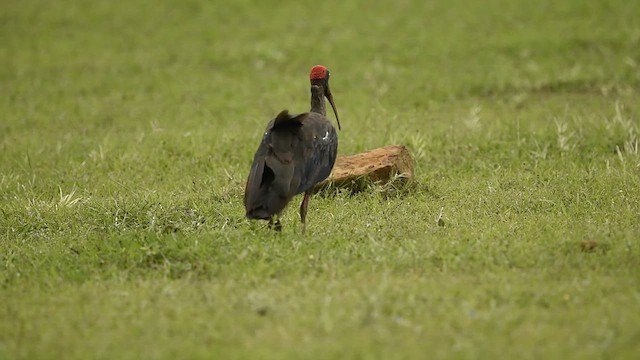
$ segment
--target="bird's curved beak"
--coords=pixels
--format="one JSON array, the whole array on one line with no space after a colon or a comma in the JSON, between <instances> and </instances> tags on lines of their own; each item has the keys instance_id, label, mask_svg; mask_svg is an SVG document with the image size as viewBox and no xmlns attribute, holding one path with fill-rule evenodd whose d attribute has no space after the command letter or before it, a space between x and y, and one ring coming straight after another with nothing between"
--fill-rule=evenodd
<instances>
[{"instance_id":1,"label":"bird's curved beak","mask_svg":"<svg viewBox=\"0 0 640 360\"><path fill-rule=\"evenodd\" d=\"M327 85L325 87L325 96L331 105L337 121L339 130L341 130L341 128L336 107L334 103L332 94L328 85L328 82Z\"/></svg>"}]
</instances>

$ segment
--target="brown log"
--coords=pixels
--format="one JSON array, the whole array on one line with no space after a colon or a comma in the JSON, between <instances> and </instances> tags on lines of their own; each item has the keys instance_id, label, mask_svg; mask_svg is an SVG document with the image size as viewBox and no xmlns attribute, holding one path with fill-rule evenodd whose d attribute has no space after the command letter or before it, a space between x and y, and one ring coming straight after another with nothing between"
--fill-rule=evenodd
<instances>
[{"instance_id":1,"label":"brown log","mask_svg":"<svg viewBox=\"0 0 640 360\"><path fill-rule=\"evenodd\" d=\"M401 180L400 183L405 183L413 177L413 160L407 148L403 145L394 145L378 148L354 155L346 156L339 156L336 161L334 168L329 178L319 184L316 189L329 186L342 187L350 187L361 180L381 184L385 184L391 181L396 181Z\"/></svg>"}]
</instances>

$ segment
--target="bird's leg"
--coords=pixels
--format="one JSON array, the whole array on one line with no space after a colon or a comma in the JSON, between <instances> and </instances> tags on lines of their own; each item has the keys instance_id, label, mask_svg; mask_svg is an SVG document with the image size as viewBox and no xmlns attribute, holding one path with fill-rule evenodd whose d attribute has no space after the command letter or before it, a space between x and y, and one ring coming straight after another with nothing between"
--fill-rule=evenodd
<instances>
[{"instance_id":1,"label":"bird's leg","mask_svg":"<svg viewBox=\"0 0 640 360\"><path fill-rule=\"evenodd\" d=\"M303 200L300 207L300 215L301 221L303 225L303 232L306 228L306 216L308 208L309 200L311 196L311 191L306 191L308 192L305 192Z\"/></svg>"}]
</instances>

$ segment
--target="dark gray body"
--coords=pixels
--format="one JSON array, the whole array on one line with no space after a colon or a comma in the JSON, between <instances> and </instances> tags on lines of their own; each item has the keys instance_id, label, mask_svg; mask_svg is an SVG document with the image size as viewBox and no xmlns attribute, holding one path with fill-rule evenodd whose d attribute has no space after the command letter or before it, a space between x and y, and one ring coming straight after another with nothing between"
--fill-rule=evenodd
<instances>
[{"instance_id":1,"label":"dark gray body","mask_svg":"<svg viewBox=\"0 0 640 360\"><path fill-rule=\"evenodd\" d=\"M338 142L336 130L323 114L314 112L291 115L286 109L268 124L261 143L255 155L246 187L244 200L246 211L246 216L250 219L259 219L272 220L274 215L279 215L294 196L306 192L310 193L315 185L328 177L336 161Z\"/></svg>"}]
</instances>

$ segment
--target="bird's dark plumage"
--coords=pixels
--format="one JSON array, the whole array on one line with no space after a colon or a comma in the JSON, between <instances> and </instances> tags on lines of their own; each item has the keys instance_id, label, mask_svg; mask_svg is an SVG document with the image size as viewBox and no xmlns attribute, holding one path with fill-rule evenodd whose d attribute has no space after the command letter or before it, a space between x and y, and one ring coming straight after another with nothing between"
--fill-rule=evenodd
<instances>
[{"instance_id":1,"label":"bird's dark plumage","mask_svg":"<svg viewBox=\"0 0 640 360\"><path fill-rule=\"evenodd\" d=\"M254 157L246 187L244 200L246 211L246 216L250 219L260 219L269 220L271 225L275 217L280 214L295 195L305 193L300 209L301 221L305 222L309 198L315 185L328 177L336 160L338 143L336 130L325 116L324 96L328 98L335 112L332 96L328 86L329 71L323 67L317 66L312 69L311 78L312 87L311 112L292 115L286 110L282 111L268 124L261 142Z\"/></svg>"}]
</instances>

